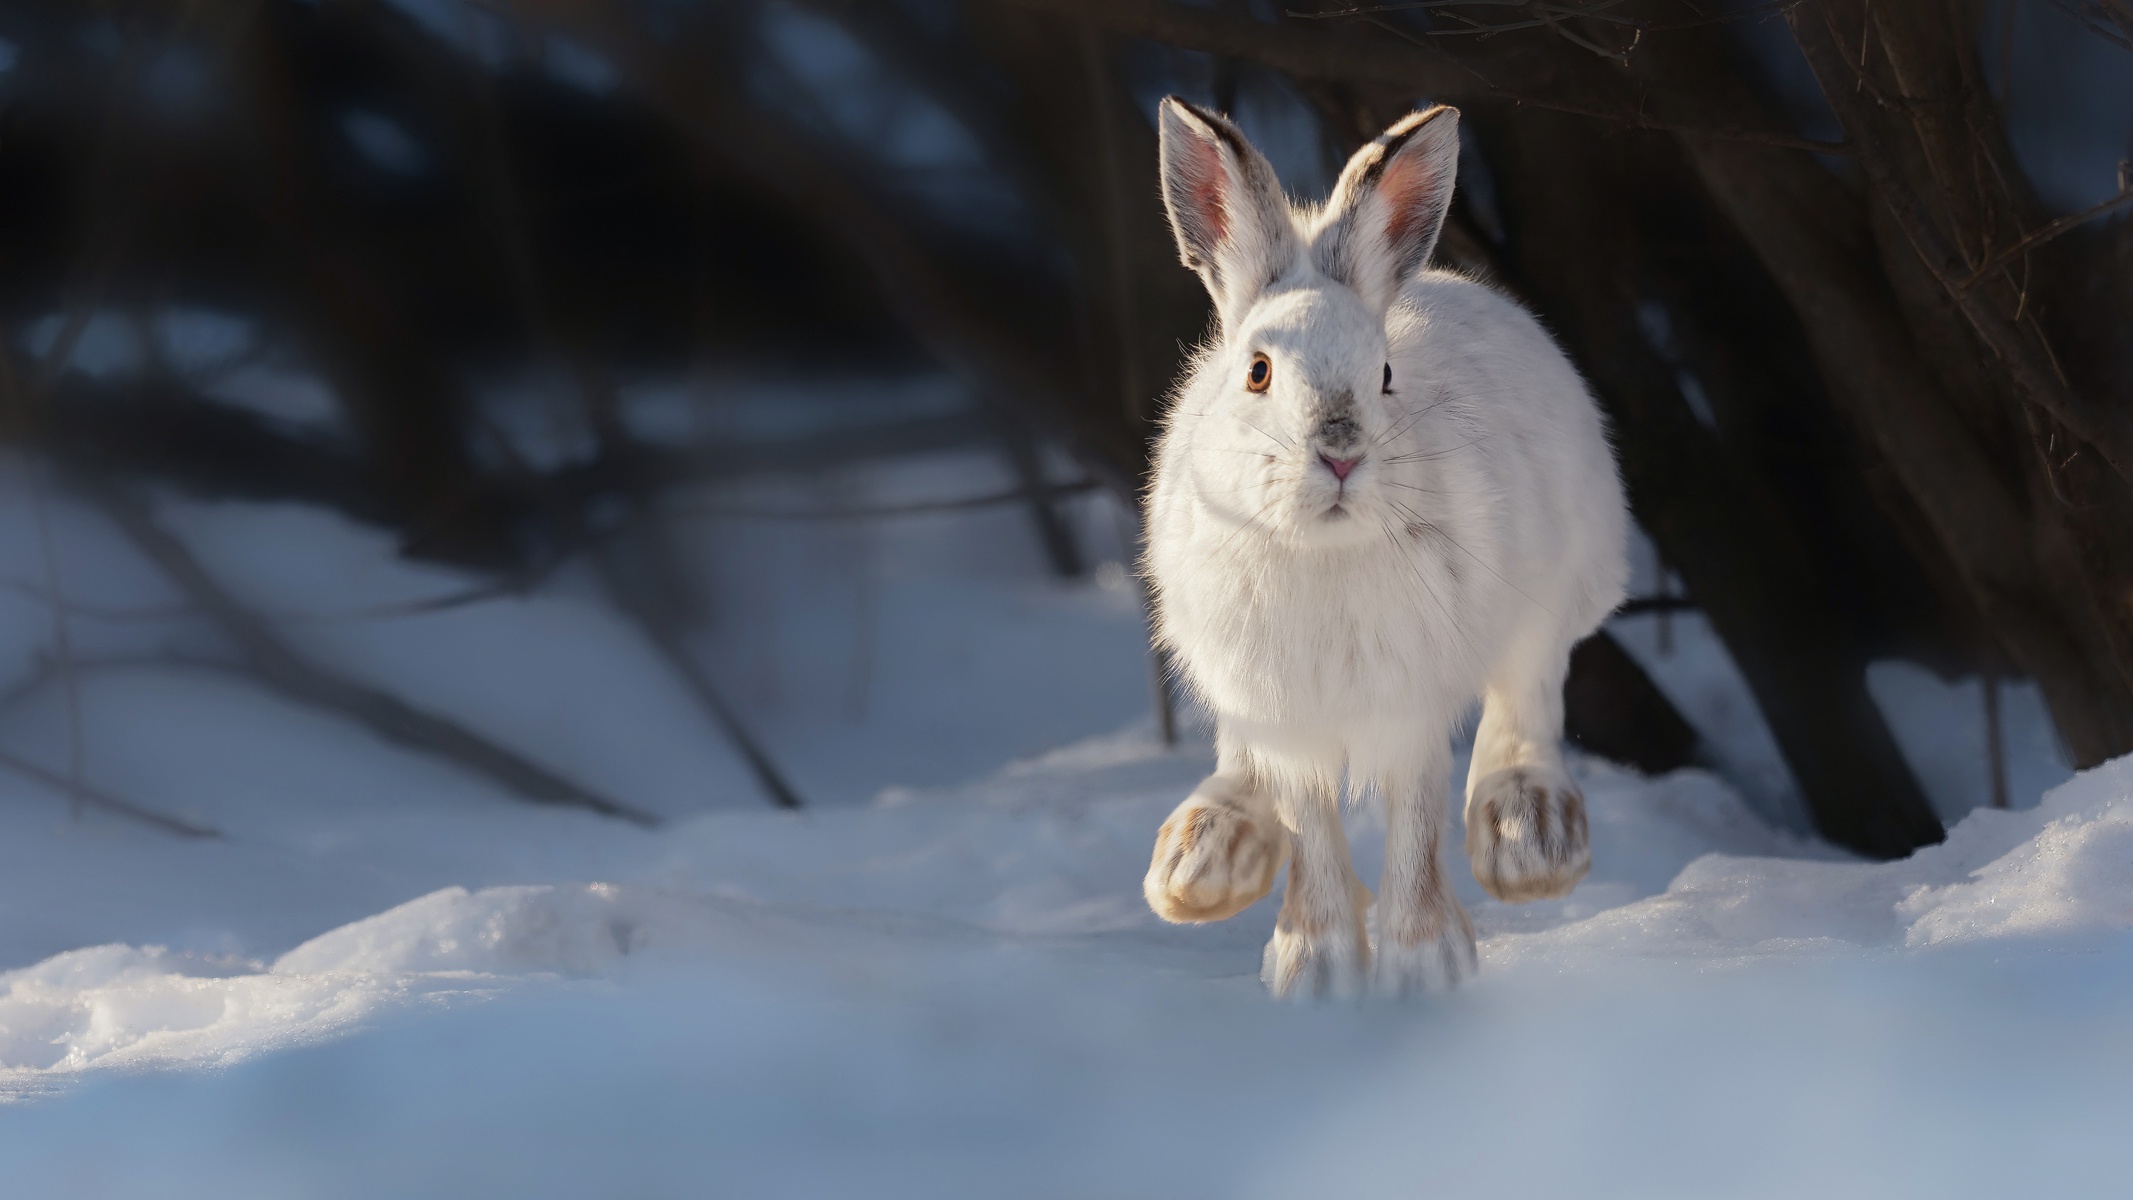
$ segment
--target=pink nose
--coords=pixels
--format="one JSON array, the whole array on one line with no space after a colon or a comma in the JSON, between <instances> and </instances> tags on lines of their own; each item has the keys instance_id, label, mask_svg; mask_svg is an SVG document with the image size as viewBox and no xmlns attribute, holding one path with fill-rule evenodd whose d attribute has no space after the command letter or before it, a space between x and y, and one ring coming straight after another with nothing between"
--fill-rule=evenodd
<instances>
[{"instance_id":1,"label":"pink nose","mask_svg":"<svg viewBox=\"0 0 2133 1200\"><path fill-rule=\"evenodd\" d=\"M1319 457L1324 464L1331 470L1338 480L1344 481L1360 461L1360 457L1343 459L1331 457L1322 453Z\"/></svg>"}]
</instances>

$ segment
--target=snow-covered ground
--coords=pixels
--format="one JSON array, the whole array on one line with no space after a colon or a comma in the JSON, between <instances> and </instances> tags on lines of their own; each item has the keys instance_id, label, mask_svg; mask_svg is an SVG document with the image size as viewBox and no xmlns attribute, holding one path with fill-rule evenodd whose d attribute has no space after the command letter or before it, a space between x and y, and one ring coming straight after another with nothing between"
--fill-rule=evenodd
<instances>
[{"instance_id":1,"label":"snow-covered ground","mask_svg":"<svg viewBox=\"0 0 2133 1200\"><path fill-rule=\"evenodd\" d=\"M385 539L315 511L171 502L161 512L213 568L311 655L435 707L669 819L659 830L517 803L482 783L212 673L110 665L82 677L89 781L225 831L196 842L67 804L29 779L0 773L0 1093L0 1170L8 1195L67 1197L1321 1196L1325 1195L1972 1196L2114 1192L2133 1078L2133 761L2059 785L2032 698L2009 700L2016 810L1970 812L1944 844L1892 865L1857 862L1787 829L1782 778L1757 777L1753 713L1697 623L1681 620L1663 657L1647 624L1622 631L1761 796L1694 769L1656 780L1581 759L1594 828L1594 873L1567 899L1513 909L1461 886L1482 935L1483 975L1465 990L1416 1003L1296 1008L1269 1003L1255 977L1272 903L1211 928L1163 927L1138 896L1152 830L1209 764L1202 737L1166 751L1150 735L1137 603L1129 588L1046 580L1018 512L975 512L856 527L700 525L722 621L702 648L812 803L797 816L771 811L659 662L581 581L565 576L535 595L417 616L363 616L381 604L450 592L469 581L395 560ZM103 662L201 644L164 584L88 513L47 498L76 654ZM1963 692L1894 670L1875 687L1943 809L1983 792ZM52 632L39 537L14 473L1 527L0 669L20 677ZM51 686L0 711L0 747L64 773L69 753L64 697ZM893 471L853 487L878 500L1000 487L983 461ZM1118 555L1114 517L1093 499L1081 515L1098 559ZM1373 814L1353 814L1366 879L1378 865Z\"/></svg>"}]
</instances>

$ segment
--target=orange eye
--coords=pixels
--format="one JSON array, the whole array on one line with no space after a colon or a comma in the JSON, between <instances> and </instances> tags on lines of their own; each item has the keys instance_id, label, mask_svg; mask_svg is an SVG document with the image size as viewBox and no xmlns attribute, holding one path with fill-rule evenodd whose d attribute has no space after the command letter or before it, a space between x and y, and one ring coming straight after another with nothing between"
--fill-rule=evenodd
<instances>
[{"instance_id":1,"label":"orange eye","mask_svg":"<svg viewBox=\"0 0 2133 1200\"><path fill-rule=\"evenodd\" d=\"M1247 389L1253 392L1260 393L1267 391L1271 381L1271 361L1264 353L1254 355L1247 373Z\"/></svg>"}]
</instances>

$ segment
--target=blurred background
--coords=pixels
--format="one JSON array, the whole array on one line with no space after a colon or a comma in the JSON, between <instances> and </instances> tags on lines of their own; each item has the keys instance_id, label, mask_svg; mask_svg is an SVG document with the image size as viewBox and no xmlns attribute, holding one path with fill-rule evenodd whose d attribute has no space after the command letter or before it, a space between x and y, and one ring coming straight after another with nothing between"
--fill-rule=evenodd
<instances>
[{"instance_id":1,"label":"blurred background","mask_svg":"<svg viewBox=\"0 0 2133 1200\"><path fill-rule=\"evenodd\" d=\"M505 797L645 823L710 807L861 804L890 786L938 786L1136 720L1167 740L1195 726L1146 648L1134 507L1167 387L1211 318L1198 282L1177 263L1156 190L1153 105L1169 92L1233 113L1300 198L1321 197L1349 152L1413 106L1444 101L1465 111L1460 187L1440 257L1533 305L1585 373L1609 414L1639 526L1637 597L1574 662L1570 732L1593 753L1655 773L1695 763L1727 777L1767 821L1877 858L1903 855L1978 804L2025 804L2066 771L2133 750L2133 167L2133 9L2123 0L1548 0L1359 4L1310 0L57 0L0 5L0 430L7 448L0 763L29 798L193 834L220 833L211 795L330 794L348 778L310 739L354 736Z\"/></svg>"}]
</instances>

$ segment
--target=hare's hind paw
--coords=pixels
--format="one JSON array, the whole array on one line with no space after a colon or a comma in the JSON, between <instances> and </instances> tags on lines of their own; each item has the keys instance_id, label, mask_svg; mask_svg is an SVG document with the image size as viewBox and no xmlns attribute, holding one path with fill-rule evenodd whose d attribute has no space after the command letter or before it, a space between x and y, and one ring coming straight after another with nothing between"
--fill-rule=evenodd
<instances>
[{"instance_id":1,"label":"hare's hind paw","mask_svg":"<svg viewBox=\"0 0 2133 1200\"><path fill-rule=\"evenodd\" d=\"M1585 876L1590 868L1589 837L1582 794L1560 770L1524 766L1498 771L1477 784L1466 808L1466 847L1476 878L1491 895L1506 902L1522 902L1564 896Z\"/></svg>"},{"instance_id":2,"label":"hare's hind paw","mask_svg":"<svg viewBox=\"0 0 2133 1200\"><path fill-rule=\"evenodd\" d=\"M1379 996L1402 998L1419 994L1448 991L1479 970L1473 929L1465 911L1453 900L1450 916L1434 934L1380 936L1374 955L1373 991Z\"/></svg>"},{"instance_id":3,"label":"hare's hind paw","mask_svg":"<svg viewBox=\"0 0 2133 1200\"><path fill-rule=\"evenodd\" d=\"M1278 928L1264 950L1261 978L1275 999L1294 1000L1353 999L1361 994L1368 976L1370 959L1367 941L1361 937L1314 938L1292 929Z\"/></svg>"},{"instance_id":4,"label":"hare's hind paw","mask_svg":"<svg viewBox=\"0 0 2133 1200\"><path fill-rule=\"evenodd\" d=\"M1237 806L1195 794L1178 807L1160 829L1143 889L1152 910L1164 920L1179 923L1212 922L1233 916L1268 893L1289 849L1288 838L1272 819L1256 819Z\"/></svg>"},{"instance_id":5,"label":"hare's hind paw","mask_svg":"<svg viewBox=\"0 0 2133 1200\"><path fill-rule=\"evenodd\" d=\"M1344 892L1311 887L1298 879L1293 870L1289 889L1273 935L1264 952L1261 979L1275 998L1290 1000L1351 999L1360 996L1369 980L1372 958L1367 915L1374 905L1370 890L1350 874Z\"/></svg>"}]
</instances>

